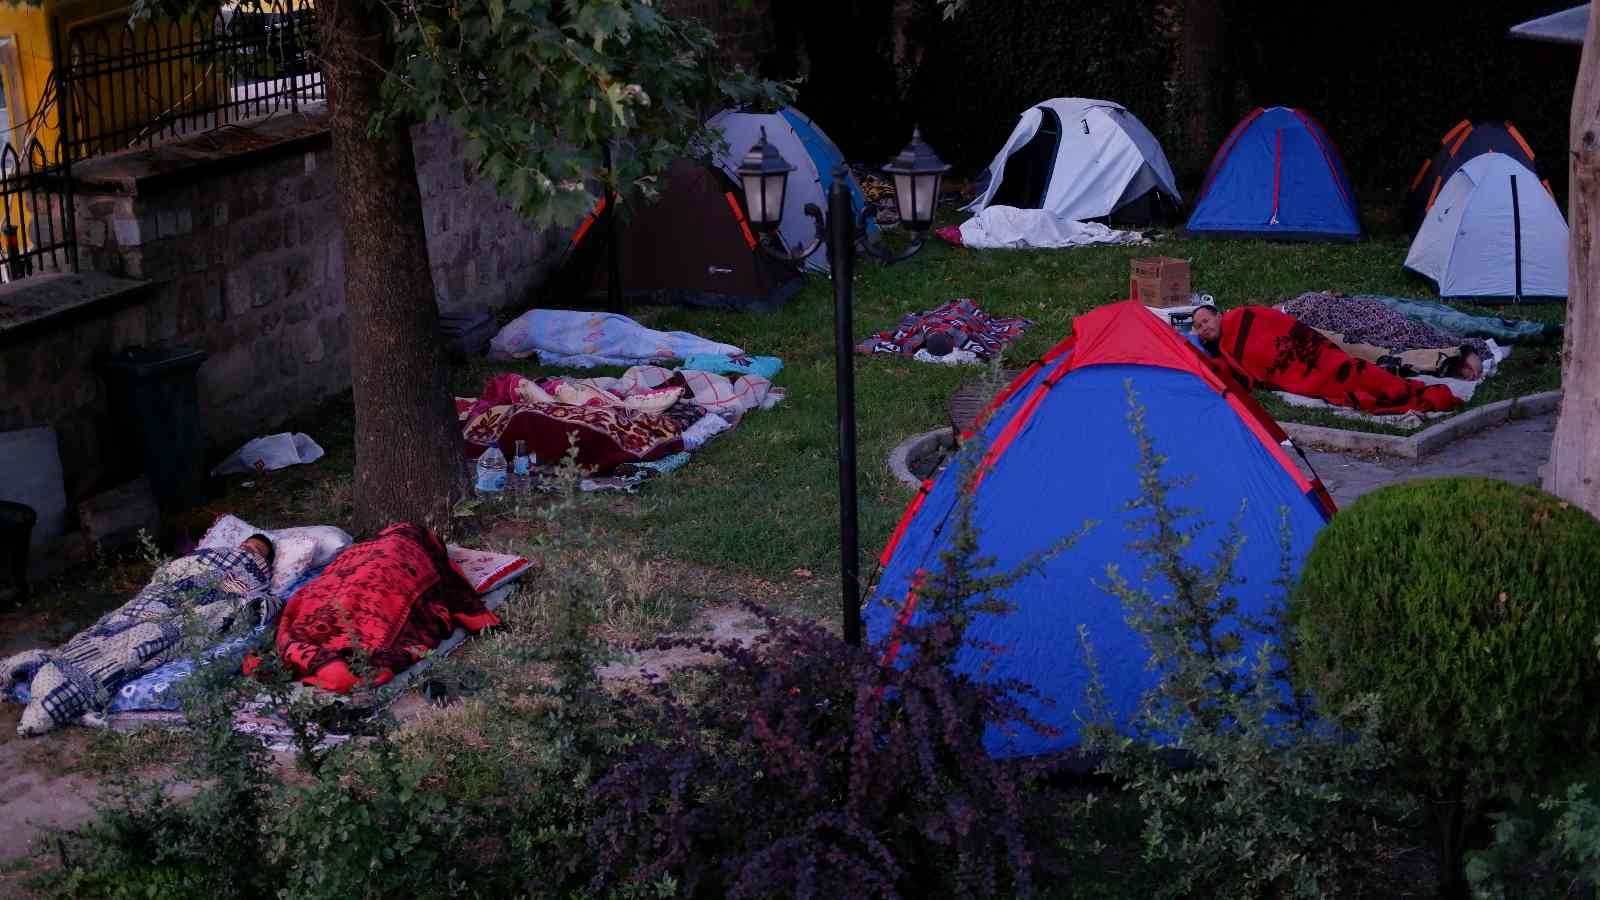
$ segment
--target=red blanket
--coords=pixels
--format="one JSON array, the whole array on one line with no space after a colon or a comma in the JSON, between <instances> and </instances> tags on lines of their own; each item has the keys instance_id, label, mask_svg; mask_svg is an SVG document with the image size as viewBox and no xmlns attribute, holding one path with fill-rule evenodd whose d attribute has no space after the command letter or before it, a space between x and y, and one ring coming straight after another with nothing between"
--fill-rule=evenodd
<instances>
[{"instance_id":1,"label":"red blanket","mask_svg":"<svg viewBox=\"0 0 1600 900\"><path fill-rule=\"evenodd\" d=\"M1334 404L1376 414L1398 414L1414 411L1448 411L1461 402L1447 387L1401 378L1377 366L1350 357L1314 329L1277 310L1265 307L1244 307L1228 311L1222 317L1221 337L1216 352L1238 380L1252 389L1260 387L1318 398Z\"/></svg>"},{"instance_id":2,"label":"red blanket","mask_svg":"<svg viewBox=\"0 0 1600 900\"><path fill-rule=\"evenodd\" d=\"M460 626L474 632L499 623L498 616L486 609L465 579L451 565L445 547L430 531L415 525L401 524L384 529L376 539L349 547L318 576L295 593L280 615L275 644L284 663L307 683L344 694L362 683L348 663L359 651L365 653L372 683L381 685L428 653ZM249 660L245 671L254 670L257 661Z\"/></svg>"}]
</instances>

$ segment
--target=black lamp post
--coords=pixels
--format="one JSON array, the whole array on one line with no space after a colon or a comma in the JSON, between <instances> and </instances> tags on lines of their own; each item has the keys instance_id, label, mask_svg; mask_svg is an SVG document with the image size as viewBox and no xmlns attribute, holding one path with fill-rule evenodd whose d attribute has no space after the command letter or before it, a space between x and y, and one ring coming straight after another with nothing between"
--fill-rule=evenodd
<instances>
[{"instance_id":1,"label":"black lamp post","mask_svg":"<svg viewBox=\"0 0 1600 900\"><path fill-rule=\"evenodd\" d=\"M762 241L762 250L777 258L797 263L815 252L827 241L835 299L836 380L839 450L840 532L843 633L848 644L861 645L861 593L859 569L852 318L854 258L858 237L866 253L888 265L907 259L922 249L933 218L942 176L950 167L942 162L915 129L910 144L881 171L891 177L901 224L913 233L912 244L896 254L866 230L876 205L866 203L858 217L852 211L848 169L841 164L833 171L826 216L812 203L803 209L816 223L816 237L808 244L793 251ZM795 170L767 140L765 130L738 167L750 221L764 239L773 235L781 222L788 174Z\"/></svg>"}]
</instances>

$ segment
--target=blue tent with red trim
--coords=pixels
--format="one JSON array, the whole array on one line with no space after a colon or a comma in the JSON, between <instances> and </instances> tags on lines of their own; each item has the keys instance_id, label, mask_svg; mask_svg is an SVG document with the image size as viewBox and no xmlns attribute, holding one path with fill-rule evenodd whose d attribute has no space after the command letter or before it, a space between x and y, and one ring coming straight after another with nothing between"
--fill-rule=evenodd
<instances>
[{"instance_id":1,"label":"blue tent with red trim","mask_svg":"<svg viewBox=\"0 0 1600 900\"><path fill-rule=\"evenodd\" d=\"M1140 496L1139 450L1130 428L1128 387L1143 408L1146 433L1165 460L1164 478L1192 480L1174 490L1169 500L1208 522L1190 550L1198 563L1217 547L1235 516L1245 540L1235 567L1238 613L1261 619L1276 595L1281 562L1281 528L1286 516L1295 571L1334 507L1316 477L1302 472L1280 427L1235 384L1211 369L1198 349L1141 305L1130 301L1096 309L1076 320L1073 334L1004 389L968 439L983 442L972 507L982 557L994 557L992 574L1005 573L1091 522L1097 523L1072 547L1002 593L1014 610L1003 615L977 614L967 636L992 650L968 646L956 662L962 671L988 679L1018 679L1035 687L1043 698L1026 702L1033 716L1060 732L1050 737L1027 728L991 729L985 743L999 757L1067 751L1078 744L1089 679L1077 631L1085 627L1099 665L1110 712L1125 723L1161 674L1149 669L1145 640L1126 623L1121 603L1104 589L1108 564L1136 583L1145 574L1146 562L1128 549L1136 516L1126 505ZM897 655L896 630L919 615L912 586L941 567L966 479L954 463L921 487L883 553L884 572L865 614L868 635Z\"/></svg>"},{"instance_id":2,"label":"blue tent with red trim","mask_svg":"<svg viewBox=\"0 0 1600 900\"><path fill-rule=\"evenodd\" d=\"M1208 169L1186 229L1196 236L1259 238L1294 240L1354 240L1360 237L1360 221L1353 190L1337 148L1320 123L1301 110L1284 107L1257 109L1245 117L1222 144Z\"/></svg>"}]
</instances>

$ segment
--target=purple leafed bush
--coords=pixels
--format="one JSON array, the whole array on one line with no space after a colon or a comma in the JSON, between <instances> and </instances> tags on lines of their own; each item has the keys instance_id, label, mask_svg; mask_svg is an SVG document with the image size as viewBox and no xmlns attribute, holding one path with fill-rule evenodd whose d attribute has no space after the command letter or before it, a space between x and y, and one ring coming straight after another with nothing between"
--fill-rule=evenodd
<instances>
[{"instance_id":1,"label":"purple leafed bush","mask_svg":"<svg viewBox=\"0 0 1600 900\"><path fill-rule=\"evenodd\" d=\"M753 608L764 620L767 633L752 646L662 640L659 647L696 646L721 658L723 665L703 668L704 694L689 701L662 683L652 687L661 703L638 705L656 737L637 744L596 786L591 844L599 856L600 882L676 880L687 896L889 897L1026 895L1038 861L1024 836L1027 771L990 759L982 745L986 724L1020 719L1010 691L946 673L936 651L959 640L959 627L943 620L914 635L920 649L904 667L880 667L876 649L855 649L817 625L783 619Z\"/></svg>"},{"instance_id":2,"label":"purple leafed bush","mask_svg":"<svg viewBox=\"0 0 1600 900\"><path fill-rule=\"evenodd\" d=\"M597 855L599 890L673 880L686 897L874 898L946 896L1028 896L1046 861L1028 835L1052 836L1053 826L1029 829L1052 810L1035 764L992 760L983 747L989 727L1045 729L1028 718L1019 700L1035 696L1027 685L957 673L948 665L967 642L965 624L972 615L1005 612L998 594L1038 563L1005 575L984 577L990 561L978 559L969 510L960 511L950 552L917 592L923 615L900 631L895 661L885 664L890 645L853 648L817 624L796 622L750 607L765 623L765 634L751 646L665 638L656 647L696 647L719 658L687 678L698 690L651 684L659 703L633 704L644 739L632 746L594 788L590 843Z\"/></svg>"}]
</instances>

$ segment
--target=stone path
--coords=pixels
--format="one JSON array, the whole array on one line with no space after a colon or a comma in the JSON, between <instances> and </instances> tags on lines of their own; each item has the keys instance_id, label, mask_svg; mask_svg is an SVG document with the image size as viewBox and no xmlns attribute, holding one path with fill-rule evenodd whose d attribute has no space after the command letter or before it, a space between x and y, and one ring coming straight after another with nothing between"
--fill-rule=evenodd
<instances>
[{"instance_id":1,"label":"stone path","mask_svg":"<svg viewBox=\"0 0 1600 900\"><path fill-rule=\"evenodd\" d=\"M1420 460L1379 457L1374 458L1327 451L1306 451L1307 457L1340 507L1346 506L1362 495L1387 485L1417 479L1455 475L1483 476L1520 484L1537 485L1540 481L1540 470L1549 458L1555 425L1555 413L1550 413L1510 422L1464 438Z\"/></svg>"}]
</instances>

